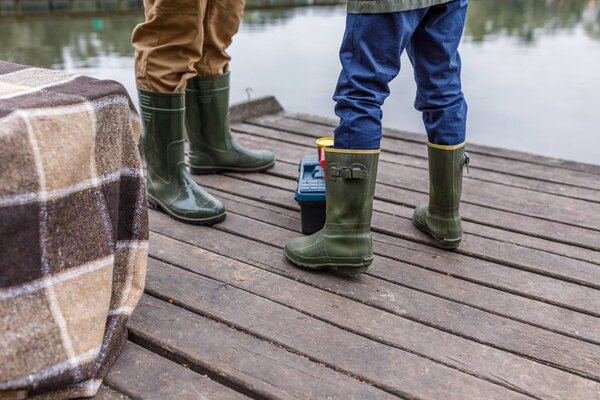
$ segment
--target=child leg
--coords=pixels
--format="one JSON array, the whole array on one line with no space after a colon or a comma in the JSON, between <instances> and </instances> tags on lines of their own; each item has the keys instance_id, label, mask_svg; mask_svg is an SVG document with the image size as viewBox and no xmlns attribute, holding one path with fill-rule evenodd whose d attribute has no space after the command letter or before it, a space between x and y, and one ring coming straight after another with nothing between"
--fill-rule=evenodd
<instances>
[{"instance_id":1,"label":"child leg","mask_svg":"<svg viewBox=\"0 0 600 400\"><path fill-rule=\"evenodd\" d=\"M420 9L403 12L380 14L347 14L346 29L340 51L341 71L333 99L336 103L335 111L340 120L340 124L335 130L335 148L348 149L379 149L382 129L381 121L382 117L381 107L389 94L389 83L400 71L400 56L409 42L411 36L428 9Z\"/></svg>"},{"instance_id":2,"label":"child leg","mask_svg":"<svg viewBox=\"0 0 600 400\"><path fill-rule=\"evenodd\" d=\"M417 95L414 107L423 113L423 119L430 143L440 145L458 145L465 141L467 111L467 106L461 87L461 61L458 49L464 27L467 8L467 0L458 0L437 6L430 7L428 11L415 31L407 47L407 52L414 67L415 79L417 83Z\"/></svg>"},{"instance_id":3,"label":"child leg","mask_svg":"<svg viewBox=\"0 0 600 400\"><path fill-rule=\"evenodd\" d=\"M459 208L462 191L462 179L464 166L468 164L468 157L465 152L465 139L467 107L462 91L460 78L461 64L458 48L464 27L467 5L467 0L456 0L445 4L431 7L412 37L407 49L415 70L415 77L418 87L415 105L422 113L428 136L429 172L430 183L429 196L429 203L417 207L413 217L415 226L433 237L436 245L445 249L456 249L462 240L462 226Z\"/></svg>"}]
</instances>

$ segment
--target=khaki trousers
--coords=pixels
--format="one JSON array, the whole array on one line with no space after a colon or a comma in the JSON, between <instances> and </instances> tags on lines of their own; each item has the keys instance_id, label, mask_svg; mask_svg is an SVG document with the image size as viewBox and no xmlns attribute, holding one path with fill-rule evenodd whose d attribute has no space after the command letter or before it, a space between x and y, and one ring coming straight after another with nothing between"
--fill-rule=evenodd
<instances>
[{"instance_id":1,"label":"khaki trousers","mask_svg":"<svg viewBox=\"0 0 600 400\"><path fill-rule=\"evenodd\" d=\"M230 58L226 51L239 27L243 16L244 0L144 0L145 21L136 26L133 32L132 41L135 50L135 64L136 84L141 89L158 92L184 92L187 79L198 76L212 76L227 73Z\"/></svg>"}]
</instances>

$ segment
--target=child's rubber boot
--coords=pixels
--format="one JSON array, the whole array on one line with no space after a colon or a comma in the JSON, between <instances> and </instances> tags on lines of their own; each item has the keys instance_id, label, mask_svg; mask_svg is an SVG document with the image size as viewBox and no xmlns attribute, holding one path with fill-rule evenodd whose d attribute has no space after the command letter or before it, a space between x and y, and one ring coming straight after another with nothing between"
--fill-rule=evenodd
<instances>
[{"instance_id":1,"label":"child's rubber boot","mask_svg":"<svg viewBox=\"0 0 600 400\"><path fill-rule=\"evenodd\" d=\"M144 131L143 142L146 164L146 177L149 206L163 211L176 220L187 223L202 225L210 225L223 221L225 217L225 209L222 203L208 193L195 182L186 169L184 157L184 123L185 101L184 93L158 93L139 89L139 94Z\"/></svg>"},{"instance_id":2,"label":"child's rubber boot","mask_svg":"<svg viewBox=\"0 0 600 400\"><path fill-rule=\"evenodd\" d=\"M294 238L287 243L284 249L285 256L295 265L306 269L317 270L327 268L351 275L356 275L365 272L374 259L372 241L372 236L370 231L378 161L380 150L346 150L329 148L325 150L326 202L326 221L322 230L310 236Z\"/></svg>"},{"instance_id":3,"label":"child's rubber boot","mask_svg":"<svg viewBox=\"0 0 600 400\"><path fill-rule=\"evenodd\" d=\"M455 146L445 146L428 143L430 185L429 198L429 204L418 206L413 214L413 222L416 227L432 236L437 246L443 249L453 250L458 247L462 239L463 232L459 208L462 190L463 168L469 164L469 158L465 150L465 143Z\"/></svg>"},{"instance_id":4,"label":"child's rubber boot","mask_svg":"<svg viewBox=\"0 0 600 400\"><path fill-rule=\"evenodd\" d=\"M273 153L267 150L250 150L242 146L232 137L229 126L229 82L230 76L229 72L221 75L206 77L196 77L188 80L186 91L186 127L189 144L188 164L192 174L206 174L229 171L236 172L261 172L273 167L275 162Z\"/></svg>"}]
</instances>

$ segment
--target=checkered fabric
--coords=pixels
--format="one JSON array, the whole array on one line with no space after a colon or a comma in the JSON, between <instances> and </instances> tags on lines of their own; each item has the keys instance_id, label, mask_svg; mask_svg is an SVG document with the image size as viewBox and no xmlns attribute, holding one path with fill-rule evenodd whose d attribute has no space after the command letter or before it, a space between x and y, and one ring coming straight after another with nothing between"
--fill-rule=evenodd
<instances>
[{"instance_id":1,"label":"checkered fabric","mask_svg":"<svg viewBox=\"0 0 600 400\"><path fill-rule=\"evenodd\" d=\"M66 73L0 62L0 398L24 398L65 399L95 395L105 374L118 355L127 337L126 324L143 291L148 247L148 226L144 179L137 143L140 135L140 120L124 88L120 84Z\"/></svg>"}]
</instances>

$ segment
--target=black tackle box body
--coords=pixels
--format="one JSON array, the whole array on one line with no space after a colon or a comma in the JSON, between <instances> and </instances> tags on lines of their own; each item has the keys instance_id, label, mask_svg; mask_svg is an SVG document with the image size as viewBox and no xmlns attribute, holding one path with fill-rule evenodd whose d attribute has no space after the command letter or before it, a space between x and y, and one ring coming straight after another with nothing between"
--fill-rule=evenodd
<instances>
[{"instance_id":1,"label":"black tackle box body","mask_svg":"<svg viewBox=\"0 0 600 400\"><path fill-rule=\"evenodd\" d=\"M300 162L299 169L298 186L295 195L295 199L300 206L301 212L302 232L305 234L312 234L322 229L325 223L326 211L326 201L325 188L324 171L320 164L319 156L304 156Z\"/></svg>"}]
</instances>

